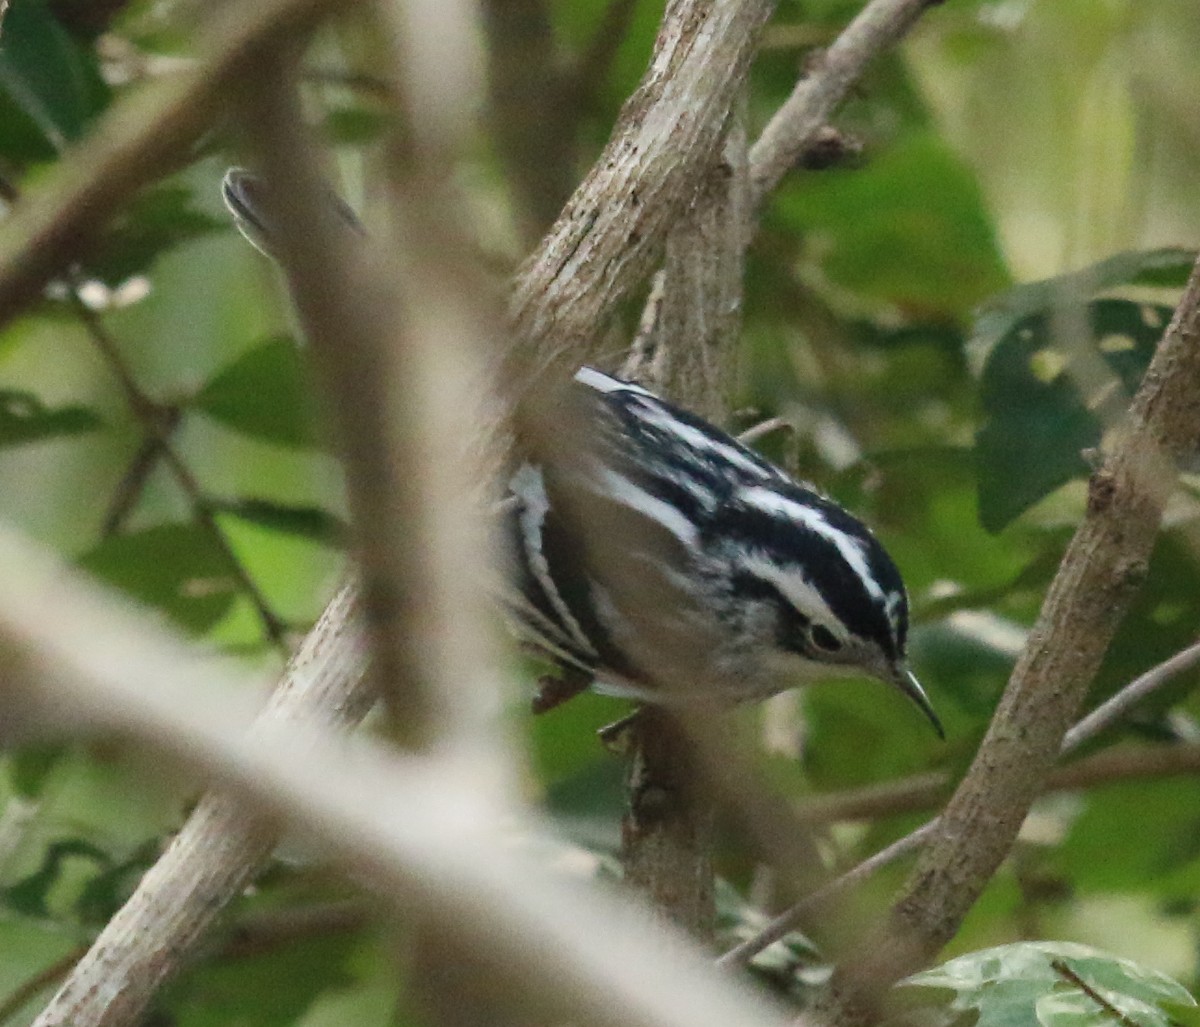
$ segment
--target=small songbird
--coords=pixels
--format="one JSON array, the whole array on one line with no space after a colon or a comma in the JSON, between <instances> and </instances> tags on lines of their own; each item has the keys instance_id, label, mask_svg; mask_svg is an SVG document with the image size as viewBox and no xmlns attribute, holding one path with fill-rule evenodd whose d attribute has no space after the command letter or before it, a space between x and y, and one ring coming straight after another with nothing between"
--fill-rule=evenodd
<instances>
[{"instance_id":1,"label":"small songbird","mask_svg":"<svg viewBox=\"0 0 1200 1027\"><path fill-rule=\"evenodd\" d=\"M868 528L838 504L806 487L714 425L636 385L584 366L575 376L572 394L579 425L567 455L521 465L511 477L508 531L519 594L518 614L523 630L566 671L565 684L542 694L541 706L553 706L594 680L598 690L651 702L726 705L766 697L808 680L840 672L859 672L887 681L913 700L942 736L941 724L907 662L908 603L904 584L894 562Z\"/></svg>"},{"instance_id":2,"label":"small songbird","mask_svg":"<svg viewBox=\"0 0 1200 1027\"><path fill-rule=\"evenodd\" d=\"M512 473L503 507L511 584L505 600L524 638L556 663L563 674L557 685L545 683L534 709L547 709L588 687L653 703L723 706L766 697L812 679L850 671L889 682L915 702L941 736L941 724L907 662L908 599L895 563L868 528L838 504L805 486L714 425L636 385L584 366L574 375L562 439ZM224 199L243 235L270 256L274 234L262 206L263 182L244 170L230 169L222 185ZM331 194L335 212L358 234L366 234L349 208Z\"/></svg>"}]
</instances>

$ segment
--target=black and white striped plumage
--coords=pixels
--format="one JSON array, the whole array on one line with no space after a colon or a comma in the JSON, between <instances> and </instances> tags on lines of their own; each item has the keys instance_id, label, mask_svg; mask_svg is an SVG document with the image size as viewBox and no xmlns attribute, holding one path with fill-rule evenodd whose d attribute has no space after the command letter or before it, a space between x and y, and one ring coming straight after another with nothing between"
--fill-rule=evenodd
<instances>
[{"instance_id":1,"label":"black and white striped plumage","mask_svg":"<svg viewBox=\"0 0 1200 1027\"><path fill-rule=\"evenodd\" d=\"M598 688L655 702L686 701L723 705L771 695L809 678L848 669L888 680L913 699L941 732L936 716L906 663L907 598L896 566L868 529L838 505L797 483L748 448L696 416L636 386L584 367L575 377L575 428L561 458L520 466L510 481L511 500L505 505L516 585L512 606L526 635L565 668L571 681L558 693L543 695L543 707L567 697L594 678ZM248 172L231 168L223 183L223 196L240 229L254 245L270 256L275 236L262 205L263 183ZM337 216L359 234L365 231L348 207L330 194Z\"/></svg>"},{"instance_id":2,"label":"black and white striped plumage","mask_svg":"<svg viewBox=\"0 0 1200 1027\"><path fill-rule=\"evenodd\" d=\"M857 670L892 683L918 703L940 732L940 725L906 663L907 597L897 567L870 531L843 508L807 488L719 429L646 390L585 367L576 374L573 390L585 432L570 459L523 464L512 477L508 532L519 590L521 628L562 665L594 676L599 689L655 702L731 703L764 697L830 672Z\"/></svg>"}]
</instances>

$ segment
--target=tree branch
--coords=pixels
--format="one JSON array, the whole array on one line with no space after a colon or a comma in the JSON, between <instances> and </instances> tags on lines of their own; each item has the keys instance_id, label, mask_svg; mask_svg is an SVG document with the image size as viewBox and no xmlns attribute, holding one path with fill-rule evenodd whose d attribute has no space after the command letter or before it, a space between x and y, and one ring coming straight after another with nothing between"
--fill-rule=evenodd
<instances>
[{"instance_id":1,"label":"tree branch","mask_svg":"<svg viewBox=\"0 0 1200 1027\"><path fill-rule=\"evenodd\" d=\"M565 381L578 363L588 358L593 343L619 300L646 278L661 255L667 233L693 198L719 149L732 103L746 76L762 27L773 9L773 0L746 0L714 5L688 0L671 0L665 13L650 67L634 95L626 102L611 140L585 180L576 190L546 239L521 271L515 287L511 318L518 366L505 375L505 381L522 383L523 390L537 392L548 369L553 379Z\"/></svg>"},{"instance_id":2,"label":"tree branch","mask_svg":"<svg viewBox=\"0 0 1200 1027\"><path fill-rule=\"evenodd\" d=\"M935 827L886 929L863 945L864 958L837 971L820 1013L837 1025L866 1023L883 989L930 958L949 938L1010 849L1030 805L1059 752L1072 717L1093 678L1111 638L1145 576L1166 500L1175 485L1178 461L1194 453L1200 436L1200 267L1199 263L1103 464L1091 477L1087 514L1067 550L1033 631L974 761Z\"/></svg>"},{"instance_id":3,"label":"tree branch","mask_svg":"<svg viewBox=\"0 0 1200 1027\"><path fill-rule=\"evenodd\" d=\"M934 818L828 883L771 920L760 932L723 954L720 965L744 965L760 951L802 925L811 914L879 870L918 850L931 836L940 819ZM1056 770L1050 775L1045 790L1076 788L1134 776L1157 777L1189 770L1192 762L1191 746L1155 746L1142 750L1107 752ZM1065 736L1059 757L1064 759L1128 712L1139 701L1200 661L1200 643L1194 644L1145 672L1079 721ZM949 787L949 779L937 772L904 782L898 782L845 797L844 802L831 795L828 807L817 799L813 812L818 822L846 815L868 816L884 802L895 802L896 812L913 811L935 804ZM811 821L803 808L795 813L800 822Z\"/></svg>"},{"instance_id":4,"label":"tree branch","mask_svg":"<svg viewBox=\"0 0 1200 1027\"><path fill-rule=\"evenodd\" d=\"M732 116L722 156L712 164L698 197L668 236L662 284L662 302L654 329L654 344L634 349L625 373L717 421L726 420L735 346L740 334L745 247L748 234L746 139L740 111ZM643 707L632 727L632 752L628 785L629 807L622 826L622 858L626 880L644 891L665 913L700 939L710 939L715 917L713 856L715 812L706 777L693 752L697 740L668 712Z\"/></svg>"},{"instance_id":5,"label":"tree branch","mask_svg":"<svg viewBox=\"0 0 1200 1027\"><path fill-rule=\"evenodd\" d=\"M228 794L212 792L203 798L165 852L143 878L133 895L102 931L35 1022L35 1027L113 1027L139 1021L160 985L179 971L228 903L235 899L267 860L278 836L277 825L265 822ZM328 724L345 728L357 723L372 704L373 694L364 681L364 646L352 616L353 598L346 587L334 598L287 668L284 677L256 722L258 733L281 723ZM76 655L81 661L97 650L93 640L74 638L81 646ZM177 682L179 671L159 662L163 676ZM209 682L205 680L194 695L206 694ZM11 591L0 597L0 603L11 602ZM184 667L194 660L180 658Z\"/></svg>"},{"instance_id":6,"label":"tree branch","mask_svg":"<svg viewBox=\"0 0 1200 1027\"><path fill-rule=\"evenodd\" d=\"M5 724L115 731L166 757L211 775L225 792L250 800L267 822L284 822L322 847L353 876L382 897L381 910L436 923L486 967L500 995L536 1010L584 1024L676 1027L778 1027L784 1020L747 986L712 972L710 960L635 908L603 892L563 881L512 839L548 837L469 759L446 751L435 758L408 756L337 737L309 711L293 706L285 722L260 720L247 735L251 698L240 676L169 635L28 544L0 532L0 561L17 587L0 592L0 642L14 657L7 666ZM109 977L99 964L89 984L96 997L124 1004L123 989L143 988L141 982ZM317 670L327 686L335 683L330 666L296 667L295 682L311 691ZM92 1019L42 1018L41 1022L84 1024ZM160 911L145 922L148 929L165 920ZM136 1015L105 1022L136 1023Z\"/></svg>"},{"instance_id":7,"label":"tree branch","mask_svg":"<svg viewBox=\"0 0 1200 1027\"><path fill-rule=\"evenodd\" d=\"M224 3L211 12L200 30L199 59L188 70L142 88L114 103L85 141L51 170L0 225L0 325L5 324L38 296L49 280L62 273L138 189L160 177L219 117L228 96L278 38L291 34L303 35L321 16L348 6L326 0L267 0L251 5Z\"/></svg>"},{"instance_id":8,"label":"tree branch","mask_svg":"<svg viewBox=\"0 0 1200 1027\"><path fill-rule=\"evenodd\" d=\"M827 145L822 138L830 118L874 58L900 40L928 8L943 0L871 0L828 49L821 53L816 68L799 81L789 98L772 117L750 151L752 202L758 207L787 173L801 163L806 152Z\"/></svg>"}]
</instances>

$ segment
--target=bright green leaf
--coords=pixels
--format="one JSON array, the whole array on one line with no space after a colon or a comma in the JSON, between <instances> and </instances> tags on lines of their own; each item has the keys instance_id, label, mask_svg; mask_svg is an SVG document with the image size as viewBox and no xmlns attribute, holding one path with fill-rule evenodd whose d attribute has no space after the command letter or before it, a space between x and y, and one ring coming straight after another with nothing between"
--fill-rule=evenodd
<instances>
[{"instance_id":1,"label":"bright green leaf","mask_svg":"<svg viewBox=\"0 0 1200 1027\"><path fill-rule=\"evenodd\" d=\"M78 560L81 567L143 603L162 611L178 623L198 633L207 630L225 614L236 595L237 587L225 555L210 535L197 525L167 524L134 533L112 536Z\"/></svg>"},{"instance_id":2,"label":"bright green leaf","mask_svg":"<svg viewBox=\"0 0 1200 1027\"><path fill-rule=\"evenodd\" d=\"M308 447L318 444L319 435L310 378L302 353L291 339L275 338L254 348L217 373L195 398L194 405L211 417L240 433L289 447Z\"/></svg>"}]
</instances>

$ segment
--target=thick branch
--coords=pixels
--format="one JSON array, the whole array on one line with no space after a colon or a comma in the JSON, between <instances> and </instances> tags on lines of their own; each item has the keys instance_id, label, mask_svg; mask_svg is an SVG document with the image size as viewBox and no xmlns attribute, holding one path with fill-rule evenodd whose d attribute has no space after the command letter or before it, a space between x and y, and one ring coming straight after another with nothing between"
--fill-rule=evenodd
<instances>
[{"instance_id":1,"label":"thick branch","mask_svg":"<svg viewBox=\"0 0 1200 1027\"><path fill-rule=\"evenodd\" d=\"M214 792L203 798L169 847L139 884L133 896L109 922L35 1022L35 1027L114 1027L139 1021L160 985L179 970L223 910L239 894L268 859L279 831L227 794ZM372 696L364 681L364 647L352 616L353 600L349 589L342 589L330 604L294 658L258 722L260 731L282 722L324 723L345 728L357 723L370 707ZM95 649L82 640L81 655ZM205 681L195 695L205 695L209 682Z\"/></svg>"},{"instance_id":2,"label":"thick branch","mask_svg":"<svg viewBox=\"0 0 1200 1027\"><path fill-rule=\"evenodd\" d=\"M712 164L696 200L667 238L662 299L652 347L634 353L648 358L643 365L628 367L632 379L643 381L681 403L718 421L726 419L733 358L740 331L743 268L748 219L746 141L741 117L733 117L721 158ZM670 714L643 708L632 729L633 749L629 781L629 809L622 828L622 857L626 880L645 891L667 914L699 938L710 938L715 916L712 854L715 813L704 775L692 751L695 741Z\"/></svg>"},{"instance_id":3,"label":"thick branch","mask_svg":"<svg viewBox=\"0 0 1200 1027\"><path fill-rule=\"evenodd\" d=\"M783 1022L749 990L713 972L707 958L633 908L602 892L567 884L512 839L542 837L541 829L498 795L486 770L448 753L436 759L398 756L361 741L354 746L313 724L313 717L246 733L250 697L236 675L168 635L20 540L0 534L0 557L17 588L0 593L0 643L14 657L6 667L6 723L29 722L117 731L156 752L213 776L223 788L253 802L260 812L305 834L387 901L380 905L438 925L490 971L497 993L559 1018L587 1024L705 1027L734 1023L762 1027ZM99 969L91 985L105 993L117 983ZM297 678L314 674L311 664Z\"/></svg>"},{"instance_id":4,"label":"thick branch","mask_svg":"<svg viewBox=\"0 0 1200 1027\"><path fill-rule=\"evenodd\" d=\"M1060 748L1069 725L1127 608L1144 578L1167 497L1175 484L1177 461L1193 453L1200 438L1200 264L1137 392L1126 422L1090 483L1088 512L1066 552L1027 647L1019 661L974 762L938 822L901 899L895 905L887 931L863 946L866 959L837 973L823 1013L832 1023L865 1023L881 989L925 962L949 939L1007 853Z\"/></svg>"},{"instance_id":5,"label":"thick branch","mask_svg":"<svg viewBox=\"0 0 1200 1027\"><path fill-rule=\"evenodd\" d=\"M744 0L719 4L672 0L665 14L650 68L635 94L626 103L609 144L517 280L512 309L512 328L520 349L514 354L519 366L506 375L507 381L526 383L557 363L558 376L565 380L583 358L618 301L646 278L661 255L666 236L696 192L719 150L732 102L744 82L761 28L774 7L773 0Z\"/></svg>"},{"instance_id":6,"label":"thick branch","mask_svg":"<svg viewBox=\"0 0 1200 1027\"><path fill-rule=\"evenodd\" d=\"M133 92L113 105L86 141L53 169L0 226L0 325L7 322L36 297L47 283L81 256L81 250L137 190L160 177L221 115L226 96L281 36L305 31L332 8L345 9L326 0L266 0L251 5L224 4L213 12L201 34L197 61L188 70Z\"/></svg>"}]
</instances>

